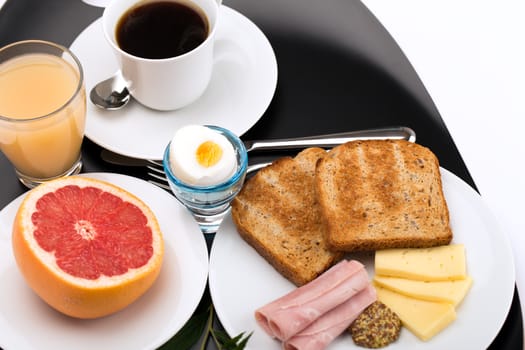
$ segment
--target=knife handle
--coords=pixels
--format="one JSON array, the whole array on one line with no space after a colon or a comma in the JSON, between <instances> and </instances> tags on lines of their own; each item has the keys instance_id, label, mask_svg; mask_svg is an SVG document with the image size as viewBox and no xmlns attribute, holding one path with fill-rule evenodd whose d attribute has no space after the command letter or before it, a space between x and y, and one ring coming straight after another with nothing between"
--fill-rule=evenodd
<instances>
[{"instance_id":1,"label":"knife handle","mask_svg":"<svg viewBox=\"0 0 525 350\"><path fill-rule=\"evenodd\" d=\"M268 151L275 150L296 149L310 147L331 148L349 141L362 140L370 140L374 139L379 140L389 139L396 140L406 140L410 142L415 142L416 138L415 132L411 129L407 127L388 127L384 128L379 128L362 130L338 133L304 137L267 140L262 140L244 141L247 151Z\"/></svg>"}]
</instances>

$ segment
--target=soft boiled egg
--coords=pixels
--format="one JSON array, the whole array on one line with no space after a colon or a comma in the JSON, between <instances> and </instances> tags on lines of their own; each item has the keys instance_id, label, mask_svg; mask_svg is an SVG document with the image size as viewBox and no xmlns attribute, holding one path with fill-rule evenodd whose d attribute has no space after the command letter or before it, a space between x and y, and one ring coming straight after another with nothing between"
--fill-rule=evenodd
<instances>
[{"instance_id":1,"label":"soft boiled egg","mask_svg":"<svg viewBox=\"0 0 525 350\"><path fill-rule=\"evenodd\" d=\"M205 126L197 125L188 125L177 130L171 143L170 148L170 165L174 175L182 181L190 185L203 186L215 185L223 182L230 178L236 171L236 158L234 149L232 145L226 137L218 132Z\"/></svg>"}]
</instances>

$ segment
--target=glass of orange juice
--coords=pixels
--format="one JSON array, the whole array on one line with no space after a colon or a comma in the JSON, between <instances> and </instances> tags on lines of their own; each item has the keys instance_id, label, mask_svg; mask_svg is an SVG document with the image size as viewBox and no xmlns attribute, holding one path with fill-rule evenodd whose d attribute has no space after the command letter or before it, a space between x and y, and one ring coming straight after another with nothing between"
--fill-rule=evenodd
<instances>
[{"instance_id":1,"label":"glass of orange juice","mask_svg":"<svg viewBox=\"0 0 525 350\"><path fill-rule=\"evenodd\" d=\"M81 146L84 134L86 114L86 96L82 68L78 59L66 48L54 43L36 40L30 40L10 44L0 49L0 149L13 165L20 181L29 188L55 178L79 173L82 167L81 154Z\"/></svg>"}]
</instances>

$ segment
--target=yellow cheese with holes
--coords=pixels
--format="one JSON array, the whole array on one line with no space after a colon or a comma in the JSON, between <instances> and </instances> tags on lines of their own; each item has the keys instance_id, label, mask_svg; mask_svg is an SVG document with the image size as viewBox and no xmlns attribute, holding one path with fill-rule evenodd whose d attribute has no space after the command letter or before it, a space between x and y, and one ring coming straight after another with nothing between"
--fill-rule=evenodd
<instances>
[{"instance_id":1,"label":"yellow cheese with holes","mask_svg":"<svg viewBox=\"0 0 525 350\"><path fill-rule=\"evenodd\" d=\"M449 245L427 248L388 249L376 251L375 256L375 274L381 275L428 281L451 280L462 279L466 279L466 267L465 250L462 244Z\"/></svg>"},{"instance_id":2,"label":"yellow cheese with holes","mask_svg":"<svg viewBox=\"0 0 525 350\"><path fill-rule=\"evenodd\" d=\"M375 275L374 280L379 286L384 287L393 291L407 296L431 301L446 302L451 303L455 306L459 305L466 295L472 284L472 280L470 276L468 276L464 279L460 280L444 281L420 281L401 278L380 276Z\"/></svg>"},{"instance_id":3,"label":"yellow cheese with holes","mask_svg":"<svg viewBox=\"0 0 525 350\"><path fill-rule=\"evenodd\" d=\"M449 325L456 317L454 306L450 303L440 302L436 302L413 298L400 294L376 285L377 296L378 300L382 302L395 312L402 321L403 325L423 341L429 340Z\"/></svg>"}]
</instances>

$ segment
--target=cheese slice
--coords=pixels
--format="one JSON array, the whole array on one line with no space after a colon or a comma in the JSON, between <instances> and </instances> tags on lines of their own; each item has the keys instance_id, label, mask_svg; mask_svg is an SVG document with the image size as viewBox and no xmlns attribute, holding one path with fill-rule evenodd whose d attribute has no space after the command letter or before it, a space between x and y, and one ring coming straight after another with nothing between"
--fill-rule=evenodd
<instances>
[{"instance_id":1,"label":"cheese slice","mask_svg":"<svg viewBox=\"0 0 525 350\"><path fill-rule=\"evenodd\" d=\"M417 298L431 301L446 302L451 303L455 306L459 305L466 295L472 284L472 280L470 276L468 276L464 279L460 280L444 281L420 281L401 278L380 276L376 275L374 278L374 282L381 286L409 297Z\"/></svg>"},{"instance_id":2,"label":"cheese slice","mask_svg":"<svg viewBox=\"0 0 525 350\"><path fill-rule=\"evenodd\" d=\"M466 278L466 265L465 250L463 244L455 244L428 248L389 249L376 251L375 258L375 271L377 275L381 275L427 281L453 280Z\"/></svg>"},{"instance_id":3,"label":"cheese slice","mask_svg":"<svg viewBox=\"0 0 525 350\"><path fill-rule=\"evenodd\" d=\"M375 285L377 293L377 298L395 312L402 321L403 325L423 341L429 340L449 325L456 317L454 306L450 303L428 301L409 297L392 291L388 289Z\"/></svg>"}]
</instances>

